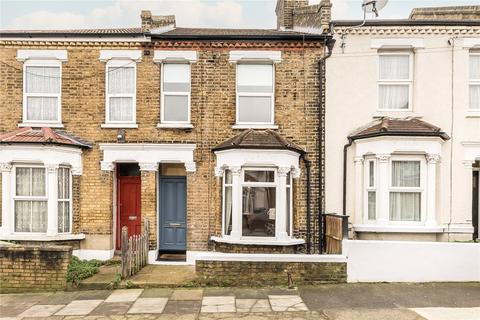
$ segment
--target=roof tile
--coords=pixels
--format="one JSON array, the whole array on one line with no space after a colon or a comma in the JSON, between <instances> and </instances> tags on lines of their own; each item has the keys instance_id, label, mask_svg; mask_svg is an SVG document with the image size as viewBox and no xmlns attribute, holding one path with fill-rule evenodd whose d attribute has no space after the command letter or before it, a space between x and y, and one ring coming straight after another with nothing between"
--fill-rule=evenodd
<instances>
[{"instance_id":1,"label":"roof tile","mask_svg":"<svg viewBox=\"0 0 480 320\"><path fill-rule=\"evenodd\" d=\"M29 143L51 144L73 146L83 148L92 148L91 144L64 131L55 130L48 127L43 127L39 129L34 129L30 127L24 127L26 128L21 128L14 131L0 134L0 144Z\"/></svg>"}]
</instances>

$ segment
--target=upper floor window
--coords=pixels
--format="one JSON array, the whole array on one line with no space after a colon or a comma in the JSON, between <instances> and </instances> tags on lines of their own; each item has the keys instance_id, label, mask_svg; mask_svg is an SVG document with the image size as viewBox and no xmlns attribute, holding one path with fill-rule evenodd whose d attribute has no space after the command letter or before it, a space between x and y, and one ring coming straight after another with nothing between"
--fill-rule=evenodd
<instances>
[{"instance_id":1,"label":"upper floor window","mask_svg":"<svg viewBox=\"0 0 480 320\"><path fill-rule=\"evenodd\" d=\"M469 73L469 97L470 95L469 102L470 100L469 107L470 109L476 111L480 111L480 53L470 54Z\"/></svg>"},{"instance_id":2,"label":"upper floor window","mask_svg":"<svg viewBox=\"0 0 480 320\"><path fill-rule=\"evenodd\" d=\"M111 124L136 123L136 64L133 62L128 62L120 60L112 60L107 63L106 70L106 122Z\"/></svg>"},{"instance_id":3,"label":"upper floor window","mask_svg":"<svg viewBox=\"0 0 480 320\"><path fill-rule=\"evenodd\" d=\"M191 66L187 63L164 63L162 66L162 74L161 103L162 107L161 114L161 123L177 123L190 124L190 107L191 85Z\"/></svg>"},{"instance_id":4,"label":"upper floor window","mask_svg":"<svg viewBox=\"0 0 480 320\"><path fill-rule=\"evenodd\" d=\"M24 65L24 88L23 103L24 107L23 118L25 123L40 123L44 124L51 123L61 123L61 61L38 61L27 61Z\"/></svg>"},{"instance_id":5,"label":"upper floor window","mask_svg":"<svg viewBox=\"0 0 480 320\"><path fill-rule=\"evenodd\" d=\"M236 120L237 124L256 125L274 125L274 64L237 64L237 80L236 89L237 95L236 99L237 101Z\"/></svg>"},{"instance_id":6,"label":"upper floor window","mask_svg":"<svg viewBox=\"0 0 480 320\"><path fill-rule=\"evenodd\" d=\"M378 106L379 110L394 111L408 111L412 109L411 103L412 89L412 76L411 59L412 55L408 53L381 53L379 56L379 67L378 90Z\"/></svg>"}]
</instances>

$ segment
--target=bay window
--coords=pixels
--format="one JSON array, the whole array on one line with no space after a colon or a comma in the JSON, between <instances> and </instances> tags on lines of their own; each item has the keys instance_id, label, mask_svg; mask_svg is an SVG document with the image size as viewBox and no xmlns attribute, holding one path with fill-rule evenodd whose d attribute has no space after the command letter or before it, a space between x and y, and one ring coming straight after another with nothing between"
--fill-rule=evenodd
<instances>
[{"instance_id":1,"label":"bay window","mask_svg":"<svg viewBox=\"0 0 480 320\"><path fill-rule=\"evenodd\" d=\"M162 76L161 97L162 101L161 120L162 123L179 123L190 124L190 101L191 85L190 64L186 63L164 63L162 66Z\"/></svg>"},{"instance_id":2,"label":"bay window","mask_svg":"<svg viewBox=\"0 0 480 320\"><path fill-rule=\"evenodd\" d=\"M390 206L389 215L391 221L421 221L421 200L420 167L420 161L392 161L391 166Z\"/></svg>"},{"instance_id":3,"label":"bay window","mask_svg":"<svg viewBox=\"0 0 480 320\"><path fill-rule=\"evenodd\" d=\"M136 120L136 66L134 62L126 62L123 60L112 60L107 63L106 70L106 123L115 124L135 124Z\"/></svg>"},{"instance_id":4,"label":"bay window","mask_svg":"<svg viewBox=\"0 0 480 320\"><path fill-rule=\"evenodd\" d=\"M237 66L237 78L236 91L237 95L236 99L237 101L236 120L237 124L254 125L273 125L274 121L274 64L249 64L239 63Z\"/></svg>"},{"instance_id":5,"label":"bay window","mask_svg":"<svg viewBox=\"0 0 480 320\"><path fill-rule=\"evenodd\" d=\"M469 109L472 111L480 111L480 53L470 54L469 73Z\"/></svg>"},{"instance_id":6,"label":"bay window","mask_svg":"<svg viewBox=\"0 0 480 320\"><path fill-rule=\"evenodd\" d=\"M412 78L411 65L412 55L408 53L380 53L379 58L378 96L378 106L379 110L390 111L408 111L412 109L411 102Z\"/></svg>"}]
</instances>

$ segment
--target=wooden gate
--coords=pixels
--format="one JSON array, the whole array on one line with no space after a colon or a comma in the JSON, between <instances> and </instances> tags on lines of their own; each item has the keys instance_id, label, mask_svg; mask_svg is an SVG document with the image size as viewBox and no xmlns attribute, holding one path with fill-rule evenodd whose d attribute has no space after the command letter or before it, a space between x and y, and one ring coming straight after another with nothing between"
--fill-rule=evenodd
<instances>
[{"instance_id":1,"label":"wooden gate","mask_svg":"<svg viewBox=\"0 0 480 320\"><path fill-rule=\"evenodd\" d=\"M141 234L128 236L128 227L126 226L122 227L121 242L122 240L121 249L121 277L124 279L136 273L145 266L148 262L149 236L149 220L145 218L143 222L143 228Z\"/></svg>"},{"instance_id":2,"label":"wooden gate","mask_svg":"<svg viewBox=\"0 0 480 320\"><path fill-rule=\"evenodd\" d=\"M342 240L348 237L348 216L343 215L329 214L323 214L324 238L324 252L328 254L342 254Z\"/></svg>"}]
</instances>

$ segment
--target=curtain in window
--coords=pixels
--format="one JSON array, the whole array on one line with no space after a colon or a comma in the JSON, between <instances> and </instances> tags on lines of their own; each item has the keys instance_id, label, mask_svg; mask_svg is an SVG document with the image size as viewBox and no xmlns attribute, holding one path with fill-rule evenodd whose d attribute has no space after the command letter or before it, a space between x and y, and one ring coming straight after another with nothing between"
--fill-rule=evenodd
<instances>
[{"instance_id":1,"label":"curtain in window","mask_svg":"<svg viewBox=\"0 0 480 320\"><path fill-rule=\"evenodd\" d=\"M135 80L134 82L135 71L133 67L110 67L108 70L108 81L109 79L108 88L108 94L134 94Z\"/></svg>"},{"instance_id":2,"label":"curtain in window","mask_svg":"<svg viewBox=\"0 0 480 320\"><path fill-rule=\"evenodd\" d=\"M275 214L276 192L276 187L243 187L243 205L242 209L243 213L243 236L275 236L275 224L276 218Z\"/></svg>"},{"instance_id":3,"label":"curtain in window","mask_svg":"<svg viewBox=\"0 0 480 320\"><path fill-rule=\"evenodd\" d=\"M392 161L392 187L420 187L420 161Z\"/></svg>"},{"instance_id":4,"label":"curtain in window","mask_svg":"<svg viewBox=\"0 0 480 320\"><path fill-rule=\"evenodd\" d=\"M109 113L110 121L133 121L133 98L127 97L110 97L110 104Z\"/></svg>"},{"instance_id":5,"label":"curtain in window","mask_svg":"<svg viewBox=\"0 0 480 320\"><path fill-rule=\"evenodd\" d=\"M70 202L71 198L70 191L70 170L67 168L62 168L62 167L58 169L58 233L70 232Z\"/></svg>"},{"instance_id":6,"label":"curtain in window","mask_svg":"<svg viewBox=\"0 0 480 320\"><path fill-rule=\"evenodd\" d=\"M272 97L268 96L267 97L249 96L239 96L238 100L239 104L238 118L240 122L271 122L271 103Z\"/></svg>"},{"instance_id":7,"label":"curtain in window","mask_svg":"<svg viewBox=\"0 0 480 320\"><path fill-rule=\"evenodd\" d=\"M368 219L371 220L375 220L376 218L376 192L374 191L368 191Z\"/></svg>"},{"instance_id":8,"label":"curtain in window","mask_svg":"<svg viewBox=\"0 0 480 320\"><path fill-rule=\"evenodd\" d=\"M379 79L382 80L409 80L409 55L380 55L380 65L379 72L380 70Z\"/></svg>"},{"instance_id":9,"label":"curtain in window","mask_svg":"<svg viewBox=\"0 0 480 320\"><path fill-rule=\"evenodd\" d=\"M470 85L470 109L479 110L480 110L480 84L478 85Z\"/></svg>"},{"instance_id":10,"label":"curtain in window","mask_svg":"<svg viewBox=\"0 0 480 320\"><path fill-rule=\"evenodd\" d=\"M470 58L470 79L473 80L480 80L480 55L471 55Z\"/></svg>"},{"instance_id":11,"label":"curtain in window","mask_svg":"<svg viewBox=\"0 0 480 320\"><path fill-rule=\"evenodd\" d=\"M45 197L46 193L45 176L45 169L41 168L16 168L16 188L15 213L15 232L46 232L47 226L47 201L38 199L40 197ZM23 197L20 199L17 197Z\"/></svg>"},{"instance_id":12,"label":"curtain in window","mask_svg":"<svg viewBox=\"0 0 480 320\"><path fill-rule=\"evenodd\" d=\"M48 121L54 121L58 120L58 97L41 96L44 94L48 95L55 94L60 94L61 89L60 86L60 67L26 67L25 84L25 88L27 96L26 100L27 106L27 120ZM30 94L34 94L37 96L30 96Z\"/></svg>"},{"instance_id":13,"label":"curtain in window","mask_svg":"<svg viewBox=\"0 0 480 320\"><path fill-rule=\"evenodd\" d=\"M225 189L225 195L224 193L225 201L225 206L224 210L225 214L225 233L226 235L230 235L232 230L232 187L230 186L226 186Z\"/></svg>"},{"instance_id":14,"label":"curtain in window","mask_svg":"<svg viewBox=\"0 0 480 320\"><path fill-rule=\"evenodd\" d=\"M380 109L409 109L409 85L399 85L381 84L379 87L379 105Z\"/></svg>"},{"instance_id":15,"label":"curtain in window","mask_svg":"<svg viewBox=\"0 0 480 320\"><path fill-rule=\"evenodd\" d=\"M27 119L30 120L56 121L58 117L58 107L57 103L59 98L53 97L27 97Z\"/></svg>"},{"instance_id":16,"label":"curtain in window","mask_svg":"<svg viewBox=\"0 0 480 320\"><path fill-rule=\"evenodd\" d=\"M418 192L390 192L390 220L395 221L420 221L420 216L421 194Z\"/></svg>"}]
</instances>

